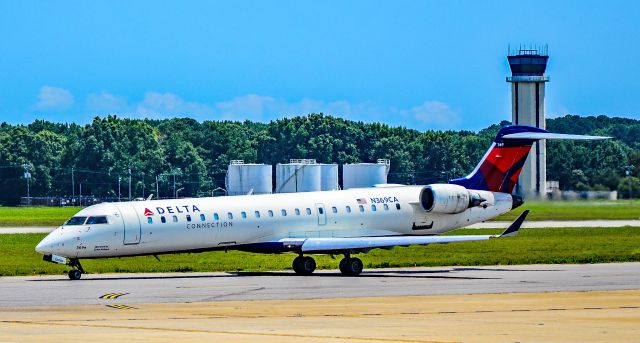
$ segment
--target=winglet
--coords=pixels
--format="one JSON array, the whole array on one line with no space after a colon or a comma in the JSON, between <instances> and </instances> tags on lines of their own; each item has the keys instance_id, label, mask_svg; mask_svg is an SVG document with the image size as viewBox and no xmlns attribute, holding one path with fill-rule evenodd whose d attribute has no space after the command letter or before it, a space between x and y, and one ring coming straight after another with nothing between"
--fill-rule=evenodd
<instances>
[{"instance_id":1,"label":"winglet","mask_svg":"<svg viewBox=\"0 0 640 343\"><path fill-rule=\"evenodd\" d=\"M508 237L517 235L518 231L520 228L529 212L529 210L524 210L520 215L499 237Z\"/></svg>"}]
</instances>

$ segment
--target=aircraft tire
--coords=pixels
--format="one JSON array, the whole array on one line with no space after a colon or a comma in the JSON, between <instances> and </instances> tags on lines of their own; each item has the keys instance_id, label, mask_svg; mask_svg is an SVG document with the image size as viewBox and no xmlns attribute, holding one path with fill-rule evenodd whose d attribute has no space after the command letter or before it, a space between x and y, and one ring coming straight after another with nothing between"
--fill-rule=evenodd
<instances>
[{"instance_id":1,"label":"aircraft tire","mask_svg":"<svg viewBox=\"0 0 640 343\"><path fill-rule=\"evenodd\" d=\"M83 273L79 270L71 270L68 272L68 276L70 280L78 280L81 278L82 274Z\"/></svg>"},{"instance_id":2,"label":"aircraft tire","mask_svg":"<svg viewBox=\"0 0 640 343\"><path fill-rule=\"evenodd\" d=\"M340 269L344 277L345 276L357 276L362 272L363 268L363 264L361 260L357 258L344 258L340 263Z\"/></svg>"},{"instance_id":3,"label":"aircraft tire","mask_svg":"<svg viewBox=\"0 0 640 343\"><path fill-rule=\"evenodd\" d=\"M302 260L301 265L302 275L308 275L312 274L315 270L316 268L316 264L315 260L311 257L306 256Z\"/></svg>"},{"instance_id":4,"label":"aircraft tire","mask_svg":"<svg viewBox=\"0 0 640 343\"><path fill-rule=\"evenodd\" d=\"M293 260L292 265L293 269L296 274L302 274L302 261L304 257L300 256L298 256Z\"/></svg>"}]
</instances>

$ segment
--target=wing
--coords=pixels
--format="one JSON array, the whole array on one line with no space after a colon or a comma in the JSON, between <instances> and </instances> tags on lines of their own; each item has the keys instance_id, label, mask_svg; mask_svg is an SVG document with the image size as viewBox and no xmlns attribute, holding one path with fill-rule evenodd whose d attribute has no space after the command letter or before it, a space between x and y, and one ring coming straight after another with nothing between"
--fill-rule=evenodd
<instances>
[{"instance_id":1,"label":"wing","mask_svg":"<svg viewBox=\"0 0 640 343\"><path fill-rule=\"evenodd\" d=\"M387 248L395 246L425 245L429 244L477 241L513 236L517 234L529 211L525 210L501 235L469 235L447 236L400 236L378 237L329 238L283 239L279 241L285 246L289 248L295 248L304 253L328 253L340 251L364 251L376 248Z\"/></svg>"}]
</instances>

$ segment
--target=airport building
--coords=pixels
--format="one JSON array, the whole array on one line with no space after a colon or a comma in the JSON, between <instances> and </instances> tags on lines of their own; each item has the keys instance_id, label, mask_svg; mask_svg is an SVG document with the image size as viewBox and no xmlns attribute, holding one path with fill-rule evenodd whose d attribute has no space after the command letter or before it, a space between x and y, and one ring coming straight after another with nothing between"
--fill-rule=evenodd
<instances>
[{"instance_id":1,"label":"airport building","mask_svg":"<svg viewBox=\"0 0 640 343\"><path fill-rule=\"evenodd\" d=\"M546 46L541 48L519 48L509 52L508 59L512 75L506 78L507 82L511 83L512 97L512 124L527 125L545 129L545 84L549 81L549 77L545 75L546 68L549 57ZM534 143L520 175L515 193L529 197L541 197L545 195L546 189L546 142L542 140Z\"/></svg>"}]
</instances>

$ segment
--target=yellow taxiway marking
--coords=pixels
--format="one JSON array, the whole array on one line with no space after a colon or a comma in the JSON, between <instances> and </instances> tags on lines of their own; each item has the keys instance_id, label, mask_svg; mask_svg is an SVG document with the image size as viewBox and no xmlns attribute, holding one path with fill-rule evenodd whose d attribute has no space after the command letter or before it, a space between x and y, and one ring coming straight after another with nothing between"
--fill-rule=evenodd
<instances>
[{"instance_id":1,"label":"yellow taxiway marking","mask_svg":"<svg viewBox=\"0 0 640 343\"><path fill-rule=\"evenodd\" d=\"M124 310L133 309L137 309L137 308L130 306L122 304L110 304L108 305L104 305L111 308Z\"/></svg>"},{"instance_id":2,"label":"yellow taxiway marking","mask_svg":"<svg viewBox=\"0 0 640 343\"><path fill-rule=\"evenodd\" d=\"M101 299L116 299L124 295L130 294L128 293L108 293L98 297Z\"/></svg>"}]
</instances>

